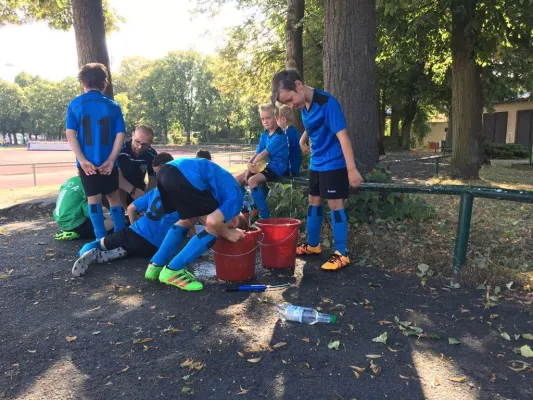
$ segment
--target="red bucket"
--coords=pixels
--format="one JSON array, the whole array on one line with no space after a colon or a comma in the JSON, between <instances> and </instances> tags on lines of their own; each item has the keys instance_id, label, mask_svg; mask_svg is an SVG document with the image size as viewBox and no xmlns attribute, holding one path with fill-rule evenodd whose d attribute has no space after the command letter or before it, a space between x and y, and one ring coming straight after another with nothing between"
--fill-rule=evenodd
<instances>
[{"instance_id":1,"label":"red bucket","mask_svg":"<svg viewBox=\"0 0 533 400\"><path fill-rule=\"evenodd\" d=\"M249 280L254 276L255 270L258 236L261 232L261 229L252 227L246 232L244 240L234 243L220 237L216 242L213 248L215 256L216 275L218 279L229 281L244 281Z\"/></svg>"},{"instance_id":2,"label":"red bucket","mask_svg":"<svg viewBox=\"0 0 533 400\"><path fill-rule=\"evenodd\" d=\"M270 218L260 220L255 223L262 231L264 235L261 245L261 255L263 267L268 268L276 268L280 269L287 268L294 268L296 259L296 249L297 245L299 228L301 224L300 220L289 218Z\"/></svg>"}]
</instances>

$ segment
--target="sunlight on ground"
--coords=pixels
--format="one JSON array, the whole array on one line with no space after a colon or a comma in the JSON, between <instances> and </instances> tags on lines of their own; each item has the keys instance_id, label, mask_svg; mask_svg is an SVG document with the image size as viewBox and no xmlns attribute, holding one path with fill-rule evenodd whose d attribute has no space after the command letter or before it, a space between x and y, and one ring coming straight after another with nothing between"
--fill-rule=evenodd
<instances>
[{"instance_id":1,"label":"sunlight on ground","mask_svg":"<svg viewBox=\"0 0 533 400\"><path fill-rule=\"evenodd\" d=\"M23 400L46 399L79 399L84 397L82 392L84 383L88 379L88 375L84 374L74 365L68 356L51 365L45 372L36 378L34 383L20 396L16 399Z\"/></svg>"},{"instance_id":2,"label":"sunlight on ground","mask_svg":"<svg viewBox=\"0 0 533 400\"><path fill-rule=\"evenodd\" d=\"M0 234L7 233L26 231L31 230L32 233L36 233L38 231L45 230L50 227L43 223L36 224L35 221L26 221L24 222L19 222L6 224L2 225L1 229Z\"/></svg>"},{"instance_id":3,"label":"sunlight on ground","mask_svg":"<svg viewBox=\"0 0 533 400\"><path fill-rule=\"evenodd\" d=\"M8 207L28 201L39 199L44 199L48 197L56 197L59 190L59 185L52 185L48 186L40 186L27 188L5 189L0 189L0 209Z\"/></svg>"},{"instance_id":4,"label":"sunlight on ground","mask_svg":"<svg viewBox=\"0 0 533 400\"><path fill-rule=\"evenodd\" d=\"M442 355L433 354L428 346L423 346L424 342L419 341L416 348L412 349L411 354L415 370L420 382L420 386L424 394L424 398L430 400L450 399L475 400L479 398L479 390L468 385L468 377L465 377L465 382L454 382L449 379L455 379L462 381L464 376L458 368L456 368L454 361Z\"/></svg>"}]
</instances>

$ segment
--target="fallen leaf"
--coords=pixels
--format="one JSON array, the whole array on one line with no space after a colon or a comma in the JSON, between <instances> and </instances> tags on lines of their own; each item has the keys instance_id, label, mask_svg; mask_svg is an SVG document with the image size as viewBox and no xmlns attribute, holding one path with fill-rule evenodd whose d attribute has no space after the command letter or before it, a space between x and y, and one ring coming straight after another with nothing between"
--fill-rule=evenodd
<instances>
[{"instance_id":1,"label":"fallen leaf","mask_svg":"<svg viewBox=\"0 0 533 400\"><path fill-rule=\"evenodd\" d=\"M372 339L373 342L386 344L388 337L388 336L387 332L385 332L379 336Z\"/></svg>"},{"instance_id":2,"label":"fallen leaf","mask_svg":"<svg viewBox=\"0 0 533 400\"><path fill-rule=\"evenodd\" d=\"M111 322L106 322L106 325L108 326L112 326L115 325Z\"/></svg>"},{"instance_id":3,"label":"fallen leaf","mask_svg":"<svg viewBox=\"0 0 533 400\"><path fill-rule=\"evenodd\" d=\"M507 367L516 372L522 372L531 367L528 363L521 361L511 361L513 366L514 367ZM518 367L518 365L523 365L520 367ZM515 366L516 364L516 368Z\"/></svg>"},{"instance_id":4,"label":"fallen leaf","mask_svg":"<svg viewBox=\"0 0 533 400\"><path fill-rule=\"evenodd\" d=\"M186 386L182 388L181 391L182 394L194 395L194 392L192 388L188 387L186 387Z\"/></svg>"},{"instance_id":5,"label":"fallen leaf","mask_svg":"<svg viewBox=\"0 0 533 400\"><path fill-rule=\"evenodd\" d=\"M356 371L361 373L365 371L366 369L366 367L351 366L352 369L356 370Z\"/></svg>"},{"instance_id":6,"label":"fallen leaf","mask_svg":"<svg viewBox=\"0 0 533 400\"><path fill-rule=\"evenodd\" d=\"M202 329L202 326L197 324L196 324L190 329L193 330L195 332L197 332Z\"/></svg>"},{"instance_id":7,"label":"fallen leaf","mask_svg":"<svg viewBox=\"0 0 533 400\"><path fill-rule=\"evenodd\" d=\"M164 332L168 334L175 334L183 331L183 330L176 328L168 328L163 331Z\"/></svg>"},{"instance_id":8,"label":"fallen leaf","mask_svg":"<svg viewBox=\"0 0 533 400\"><path fill-rule=\"evenodd\" d=\"M388 325L393 323L390 321L385 320L381 320L377 322L379 323L379 324L383 326L384 325Z\"/></svg>"},{"instance_id":9,"label":"fallen leaf","mask_svg":"<svg viewBox=\"0 0 533 400\"><path fill-rule=\"evenodd\" d=\"M373 360L371 360L370 365L370 367L374 375L377 376L381 374L382 370L381 366L377 365L379 364L374 364Z\"/></svg>"},{"instance_id":10,"label":"fallen leaf","mask_svg":"<svg viewBox=\"0 0 533 400\"><path fill-rule=\"evenodd\" d=\"M252 363L256 363L260 361L262 357L257 357L259 358L255 358L247 359L247 361Z\"/></svg>"},{"instance_id":11,"label":"fallen leaf","mask_svg":"<svg viewBox=\"0 0 533 400\"><path fill-rule=\"evenodd\" d=\"M145 338L141 339L135 339L133 340L133 344L141 344L151 342L153 341L153 338Z\"/></svg>"},{"instance_id":12,"label":"fallen leaf","mask_svg":"<svg viewBox=\"0 0 533 400\"><path fill-rule=\"evenodd\" d=\"M151 348L149 346L143 345L143 352L145 352L149 350Z\"/></svg>"},{"instance_id":13,"label":"fallen leaf","mask_svg":"<svg viewBox=\"0 0 533 400\"><path fill-rule=\"evenodd\" d=\"M354 375L356 378L357 379L361 378L360 377L360 374L356 371L352 371Z\"/></svg>"},{"instance_id":14,"label":"fallen leaf","mask_svg":"<svg viewBox=\"0 0 533 400\"><path fill-rule=\"evenodd\" d=\"M425 273L430 269L429 265L425 264L419 264L418 267L417 267L420 272Z\"/></svg>"},{"instance_id":15,"label":"fallen leaf","mask_svg":"<svg viewBox=\"0 0 533 400\"><path fill-rule=\"evenodd\" d=\"M240 387L240 392L236 394L239 395L243 395L248 393L249 391L249 389L246 389L241 386Z\"/></svg>"},{"instance_id":16,"label":"fallen leaf","mask_svg":"<svg viewBox=\"0 0 533 400\"><path fill-rule=\"evenodd\" d=\"M33 354L36 353L36 350L28 350L28 352Z\"/></svg>"},{"instance_id":17,"label":"fallen leaf","mask_svg":"<svg viewBox=\"0 0 533 400\"><path fill-rule=\"evenodd\" d=\"M290 364L290 361L285 361L287 360L282 359L282 363L285 364Z\"/></svg>"},{"instance_id":18,"label":"fallen leaf","mask_svg":"<svg viewBox=\"0 0 533 400\"><path fill-rule=\"evenodd\" d=\"M176 318L176 315L168 315L165 317L167 320Z\"/></svg>"},{"instance_id":19,"label":"fallen leaf","mask_svg":"<svg viewBox=\"0 0 533 400\"><path fill-rule=\"evenodd\" d=\"M404 376L400 374L399 377L403 379L409 380L410 378L406 376Z\"/></svg>"},{"instance_id":20,"label":"fallen leaf","mask_svg":"<svg viewBox=\"0 0 533 400\"><path fill-rule=\"evenodd\" d=\"M462 376L460 377L455 377L449 378L449 380L454 382L461 383L465 382L466 380L466 376Z\"/></svg>"},{"instance_id":21,"label":"fallen leaf","mask_svg":"<svg viewBox=\"0 0 533 400\"><path fill-rule=\"evenodd\" d=\"M150 307L150 310L155 310L156 308L156 306L154 305Z\"/></svg>"},{"instance_id":22,"label":"fallen leaf","mask_svg":"<svg viewBox=\"0 0 533 400\"><path fill-rule=\"evenodd\" d=\"M500 335L502 338L508 341L511 341L511 339L508 333L504 332L503 331Z\"/></svg>"},{"instance_id":23,"label":"fallen leaf","mask_svg":"<svg viewBox=\"0 0 533 400\"><path fill-rule=\"evenodd\" d=\"M354 325L350 324L348 324L348 325L351 331L352 330L353 332L354 328Z\"/></svg>"},{"instance_id":24,"label":"fallen leaf","mask_svg":"<svg viewBox=\"0 0 533 400\"><path fill-rule=\"evenodd\" d=\"M288 344L285 342L280 342L272 346L273 349L277 349L285 346Z\"/></svg>"},{"instance_id":25,"label":"fallen leaf","mask_svg":"<svg viewBox=\"0 0 533 400\"><path fill-rule=\"evenodd\" d=\"M119 372L124 373L128 371L129 370L129 366L127 366Z\"/></svg>"},{"instance_id":26,"label":"fallen leaf","mask_svg":"<svg viewBox=\"0 0 533 400\"><path fill-rule=\"evenodd\" d=\"M77 338L77 336L66 336L66 340L69 342L75 341Z\"/></svg>"},{"instance_id":27,"label":"fallen leaf","mask_svg":"<svg viewBox=\"0 0 533 400\"><path fill-rule=\"evenodd\" d=\"M381 358L382 357L381 355L373 354L369 354L365 356L368 358L373 359Z\"/></svg>"},{"instance_id":28,"label":"fallen leaf","mask_svg":"<svg viewBox=\"0 0 533 400\"><path fill-rule=\"evenodd\" d=\"M402 351L398 349L399 350L394 349L390 347L387 347L389 351L393 352L394 353Z\"/></svg>"},{"instance_id":29,"label":"fallen leaf","mask_svg":"<svg viewBox=\"0 0 533 400\"><path fill-rule=\"evenodd\" d=\"M510 282L506 284L507 289L508 289L510 290L514 283L513 281Z\"/></svg>"},{"instance_id":30,"label":"fallen leaf","mask_svg":"<svg viewBox=\"0 0 533 400\"><path fill-rule=\"evenodd\" d=\"M497 378L496 379L496 374L492 374L490 381L491 382L495 382Z\"/></svg>"},{"instance_id":31,"label":"fallen leaf","mask_svg":"<svg viewBox=\"0 0 533 400\"><path fill-rule=\"evenodd\" d=\"M190 370L193 369L200 370L206 365L200 361L196 361L192 359L186 359L185 361L180 364L180 367L184 368L188 367Z\"/></svg>"},{"instance_id":32,"label":"fallen leaf","mask_svg":"<svg viewBox=\"0 0 533 400\"><path fill-rule=\"evenodd\" d=\"M101 333L101 331L96 331L92 332L93 335L97 335Z\"/></svg>"},{"instance_id":33,"label":"fallen leaf","mask_svg":"<svg viewBox=\"0 0 533 400\"><path fill-rule=\"evenodd\" d=\"M522 338L526 339L527 340L533 340L533 334L522 334Z\"/></svg>"},{"instance_id":34,"label":"fallen leaf","mask_svg":"<svg viewBox=\"0 0 533 400\"><path fill-rule=\"evenodd\" d=\"M237 351L239 352L236 353L241 357L244 358L245 356L246 355L242 352Z\"/></svg>"},{"instance_id":35,"label":"fallen leaf","mask_svg":"<svg viewBox=\"0 0 533 400\"><path fill-rule=\"evenodd\" d=\"M533 357L533 352L529 345L525 345L520 348L520 354L524 357L530 358Z\"/></svg>"},{"instance_id":36,"label":"fallen leaf","mask_svg":"<svg viewBox=\"0 0 533 400\"><path fill-rule=\"evenodd\" d=\"M332 349L339 350L340 341L336 340L337 341L333 341L329 343L328 344L328 349Z\"/></svg>"},{"instance_id":37,"label":"fallen leaf","mask_svg":"<svg viewBox=\"0 0 533 400\"><path fill-rule=\"evenodd\" d=\"M452 337L449 337L448 339L448 343L451 345L461 344L462 343L458 340Z\"/></svg>"},{"instance_id":38,"label":"fallen leaf","mask_svg":"<svg viewBox=\"0 0 533 400\"><path fill-rule=\"evenodd\" d=\"M440 386L440 380L436 377L434 377L433 381L431 383L432 386L437 387L435 386Z\"/></svg>"},{"instance_id":39,"label":"fallen leaf","mask_svg":"<svg viewBox=\"0 0 533 400\"><path fill-rule=\"evenodd\" d=\"M499 317L499 315L497 314L490 314L489 318L492 320L493 319L495 319Z\"/></svg>"},{"instance_id":40,"label":"fallen leaf","mask_svg":"<svg viewBox=\"0 0 533 400\"><path fill-rule=\"evenodd\" d=\"M93 312L101 309L101 306L98 306L92 309L89 309L88 312Z\"/></svg>"},{"instance_id":41,"label":"fallen leaf","mask_svg":"<svg viewBox=\"0 0 533 400\"><path fill-rule=\"evenodd\" d=\"M302 338L301 341L303 341L307 343L311 342L310 341L309 338Z\"/></svg>"}]
</instances>

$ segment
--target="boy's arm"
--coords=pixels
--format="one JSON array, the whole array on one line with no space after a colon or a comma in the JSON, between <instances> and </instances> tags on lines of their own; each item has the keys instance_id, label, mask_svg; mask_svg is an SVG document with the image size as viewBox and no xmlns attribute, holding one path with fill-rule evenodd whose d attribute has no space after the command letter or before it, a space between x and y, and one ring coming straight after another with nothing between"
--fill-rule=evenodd
<instances>
[{"instance_id":1,"label":"boy's arm","mask_svg":"<svg viewBox=\"0 0 533 400\"><path fill-rule=\"evenodd\" d=\"M79 142L77 138L77 131L70 129L66 129L66 136L67 140L79 163L81 167L87 175L92 175L96 174L96 168L91 162L87 160L82 150Z\"/></svg>"},{"instance_id":2,"label":"boy's arm","mask_svg":"<svg viewBox=\"0 0 533 400\"><path fill-rule=\"evenodd\" d=\"M132 203L128 206L127 211L128 216L130 223L131 226L139 217L136 207L134 203Z\"/></svg>"},{"instance_id":3,"label":"boy's arm","mask_svg":"<svg viewBox=\"0 0 533 400\"><path fill-rule=\"evenodd\" d=\"M308 137L306 131L304 131L300 138L299 143L301 149L304 154L311 154L311 152L310 148L307 143L308 139Z\"/></svg>"},{"instance_id":4,"label":"boy's arm","mask_svg":"<svg viewBox=\"0 0 533 400\"><path fill-rule=\"evenodd\" d=\"M362 177L356 167L353 151L352 144L347 132L346 129L343 129L336 134L336 135L340 143L347 167L349 183L351 187L358 187L362 181Z\"/></svg>"},{"instance_id":5,"label":"boy's arm","mask_svg":"<svg viewBox=\"0 0 533 400\"><path fill-rule=\"evenodd\" d=\"M115 162L123 146L125 137L125 132L121 132L116 135L111 154L110 154L108 158L98 169L102 175L111 175Z\"/></svg>"}]
</instances>

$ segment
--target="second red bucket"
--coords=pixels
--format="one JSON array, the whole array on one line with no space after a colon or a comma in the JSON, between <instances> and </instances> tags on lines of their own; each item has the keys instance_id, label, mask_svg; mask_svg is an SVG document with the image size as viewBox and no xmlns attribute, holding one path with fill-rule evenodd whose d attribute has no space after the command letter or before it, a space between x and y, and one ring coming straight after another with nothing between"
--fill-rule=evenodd
<instances>
[{"instance_id":1,"label":"second red bucket","mask_svg":"<svg viewBox=\"0 0 533 400\"><path fill-rule=\"evenodd\" d=\"M263 267L268 268L294 268L296 259L296 250L299 233L299 228L302 221L291 218L270 218L258 220L255 224L263 231L263 240L261 244L261 256Z\"/></svg>"},{"instance_id":2,"label":"second red bucket","mask_svg":"<svg viewBox=\"0 0 533 400\"><path fill-rule=\"evenodd\" d=\"M216 275L218 279L229 281L246 281L251 279L254 275L255 271L258 236L262 230L251 226L246 233L244 240L234 243L222 238L218 239L213 248L215 255L215 259Z\"/></svg>"}]
</instances>

